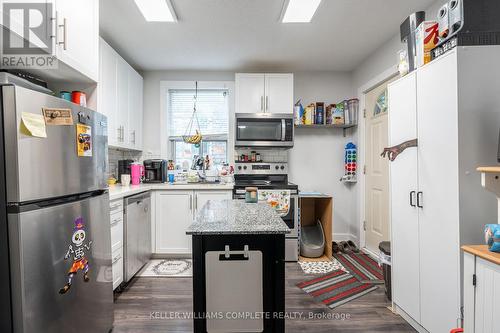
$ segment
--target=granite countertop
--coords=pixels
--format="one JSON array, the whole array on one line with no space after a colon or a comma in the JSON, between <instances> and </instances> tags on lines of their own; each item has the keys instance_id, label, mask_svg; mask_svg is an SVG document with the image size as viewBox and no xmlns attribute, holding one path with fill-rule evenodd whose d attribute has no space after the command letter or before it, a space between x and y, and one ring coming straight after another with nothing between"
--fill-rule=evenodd
<instances>
[{"instance_id":1,"label":"granite countertop","mask_svg":"<svg viewBox=\"0 0 500 333\"><path fill-rule=\"evenodd\" d=\"M272 207L265 203L246 203L241 200L221 200L219 201L208 201L198 214L193 224L187 229L186 234L191 235L223 235L246 234L287 234L291 231Z\"/></svg>"},{"instance_id":2,"label":"granite countertop","mask_svg":"<svg viewBox=\"0 0 500 333\"><path fill-rule=\"evenodd\" d=\"M109 192L110 200L114 200L119 199L140 193L152 190L220 190L232 190L234 184L212 184L200 183L180 184L158 183L144 183L139 185L135 185L123 186L119 184L109 186Z\"/></svg>"}]
</instances>

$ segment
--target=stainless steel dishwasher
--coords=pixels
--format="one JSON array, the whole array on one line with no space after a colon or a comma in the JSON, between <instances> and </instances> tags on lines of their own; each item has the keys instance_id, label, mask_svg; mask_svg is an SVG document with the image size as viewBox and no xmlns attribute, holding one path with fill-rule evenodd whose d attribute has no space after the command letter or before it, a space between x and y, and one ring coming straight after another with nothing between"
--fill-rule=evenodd
<instances>
[{"instance_id":1,"label":"stainless steel dishwasher","mask_svg":"<svg viewBox=\"0 0 500 333\"><path fill-rule=\"evenodd\" d=\"M152 254L151 245L151 202L150 193L148 192L125 198L124 221L124 281L127 282L148 262Z\"/></svg>"}]
</instances>

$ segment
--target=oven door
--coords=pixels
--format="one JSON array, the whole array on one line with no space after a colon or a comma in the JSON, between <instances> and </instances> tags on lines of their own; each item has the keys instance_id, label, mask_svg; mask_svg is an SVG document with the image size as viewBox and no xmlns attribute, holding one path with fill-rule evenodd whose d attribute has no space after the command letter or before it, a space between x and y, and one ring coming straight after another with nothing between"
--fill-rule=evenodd
<instances>
[{"instance_id":1,"label":"oven door","mask_svg":"<svg viewBox=\"0 0 500 333\"><path fill-rule=\"evenodd\" d=\"M238 147L293 147L293 119L291 115L255 114L236 114L236 126L235 133L236 139L234 144Z\"/></svg>"},{"instance_id":2,"label":"oven door","mask_svg":"<svg viewBox=\"0 0 500 333\"><path fill-rule=\"evenodd\" d=\"M290 207L289 211L287 215L281 217L284 222L291 230L290 234L286 234L286 238L294 238L298 237L298 196L296 191L292 189L292 193L290 197ZM244 188L235 188L233 191L233 199L238 200L245 200L245 192Z\"/></svg>"}]
</instances>

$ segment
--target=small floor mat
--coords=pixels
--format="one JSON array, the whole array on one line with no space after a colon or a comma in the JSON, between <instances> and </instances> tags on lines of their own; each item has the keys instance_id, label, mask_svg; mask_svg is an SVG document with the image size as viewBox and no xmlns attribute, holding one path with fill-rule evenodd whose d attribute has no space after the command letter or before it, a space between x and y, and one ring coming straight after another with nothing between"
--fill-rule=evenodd
<instances>
[{"instance_id":1,"label":"small floor mat","mask_svg":"<svg viewBox=\"0 0 500 333\"><path fill-rule=\"evenodd\" d=\"M137 275L139 277L192 277L192 259L154 259L149 262Z\"/></svg>"},{"instance_id":2,"label":"small floor mat","mask_svg":"<svg viewBox=\"0 0 500 333\"><path fill-rule=\"evenodd\" d=\"M366 254L362 253L354 253L346 254L342 253L338 253L333 255L345 268L348 272L357 278L360 282L365 283L384 283L383 273L377 262L370 257Z\"/></svg>"},{"instance_id":3,"label":"small floor mat","mask_svg":"<svg viewBox=\"0 0 500 333\"><path fill-rule=\"evenodd\" d=\"M337 259L333 259L330 261L322 261L314 262L302 261L298 261L299 265L305 274L325 274L331 272L335 270L345 270L341 263Z\"/></svg>"},{"instance_id":4,"label":"small floor mat","mask_svg":"<svg viewBox=\"0 0 500 333\"><path fill-rule=\"evenodd\" d=\"M358 281L356 277L342 270L337 270L335 271L323 276L297 284L298 287L313 297L315 301L321 302L332 309L358 298L377 289L378 287L371 283L363 283Z\"/></svg>"}]
</instances>

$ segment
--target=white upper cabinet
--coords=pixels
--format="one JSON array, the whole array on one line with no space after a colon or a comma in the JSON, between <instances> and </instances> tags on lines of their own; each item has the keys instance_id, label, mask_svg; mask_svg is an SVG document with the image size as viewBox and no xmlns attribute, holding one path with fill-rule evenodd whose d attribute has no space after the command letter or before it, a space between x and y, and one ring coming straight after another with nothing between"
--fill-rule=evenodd
<instances>
[{"instance_id":1,"label":"white upper cabinet","mask_svg":"<svg viewBox=\"0 0 500 333\"><path fill-rule=\"evenodd\" d=\"M257 113L264 112L265 84L264 74L236 74L236 88L235 92L236 110L237 113Z\"/></svg>"},{"instance_id":2,"label":"white upper cabinet","mask_svg":"<svg viewBox=\"0 0 500 333\"><path fill-rule=\"evenodd\" d=\"M143 125L143 114L142 110L143 106L143 78L135 71L129 71L128 88L129 124L129 131L128 135L129 139L129 146L134 149L142 149Z\"/></svg>"},{"instance_id":3,"label":"white upper cabinet","mask_svg":"<svg viewBox=\"0 0 500 333\"><path fill-rule=\"evenodd\" d=\"M99 4L98 0L55 0L56 24L56 34L55 53L59 61L61 61L94 81L98 81L99 67Z\"/></svg>"},{"instance_id":4,"label":"white upper cabinet","mask_svg":"<svg viewBox=\"0 0 500 333\"><path fill-rule=\"evenodd\" d=\"M236 94L235 98L236 104L236 113L261 113L265 112L276 113L293 113L293 74L274 74L252 73L237 73L235 78Z\"/></svg>"},{"instance_id":5,"label":"white upper cabinet","mask_svg":"<svg viewBox=\"0 0 500 333\"><path fill-rule=\"evenodd\" d=\"M108 117L108 144L112 147L136 150L142 150L143 136L143 77L138 73L115 51L102 39L100 39L100 59L99 80L98 111L102 113Z\"/></svg>"},{"instance_id":6,"label":"white upper cabinet","mask_svg":"<svg viewBox=\"0 0 500 333\"><path fill-rule=\"evenodd\" d=\"M117 60L117 97L118 95L117 104L117 115L116 124L118 128L118 142L120 147L125 147L128 145L129 133L129 106L128 93L129 66L127 62L120 57ZM103 96L104 99L107 96Z\"/></svg>"},{"instance_id":7,"label":"white upper cabinet","mask_svg":"<svg viewBox=\"0 0 500 333\"><path fill-rule=\"evenodd\" d=\"M114 146L118 145L120 136L119 133L118 123L117 82L117 62L118 56L116 53L104 40L100 39L100 52L99 81L98 108L99 112L107 116L108 120L108 143L110 146Z\"/></svg>"},{"instance_id":8,"label":"white upper cabinet","mask_svg":"<svg viewBox=\"0 0 500 333\"><path fill-rule=\"evenodd\" d=\"M293 107L294 105L293 74L265 74L265 90L266 94L265 99L265 108L266 112L275 113L293 113Z\"/></svg>"}]
</instances>

